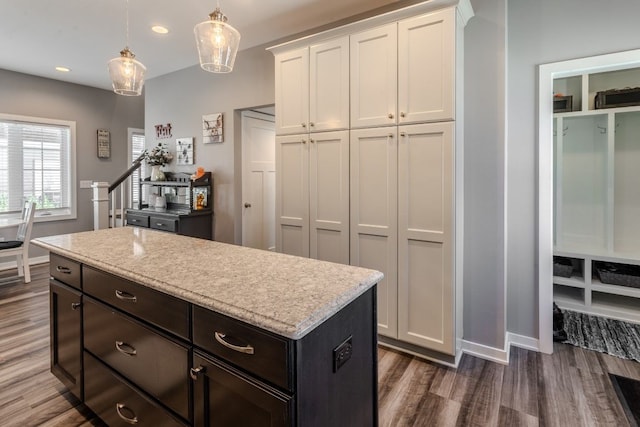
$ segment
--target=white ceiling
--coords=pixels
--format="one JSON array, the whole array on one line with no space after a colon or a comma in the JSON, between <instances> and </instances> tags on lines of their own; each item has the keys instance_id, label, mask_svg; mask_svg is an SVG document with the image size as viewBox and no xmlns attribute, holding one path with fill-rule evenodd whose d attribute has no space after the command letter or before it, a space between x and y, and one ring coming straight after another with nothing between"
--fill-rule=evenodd
<instances>
[{"instance_id":1,"label":"white ceiling","mask_svg":"<svg viewBox=\"0 0 640 427\"><path fill-rule=\"evenodd\" d=\"M125 0L0 0L0 68L110 90L111 86L107 70L107 62L118 55L125 46ZM193 26L206 19L216 6L216 0L129 0L130 48L147 68L147 79L155 77L188 67L198 63ZM228 22L241 32L240 50L254 47L377 8L399 2L399 0L219 0L222 12L228 17ZM170 30L169 34L159 35L150 31L152 25L162 25ZM57 65L72 68L68 74L54 71Z\"/></svg>"}]
</instances>

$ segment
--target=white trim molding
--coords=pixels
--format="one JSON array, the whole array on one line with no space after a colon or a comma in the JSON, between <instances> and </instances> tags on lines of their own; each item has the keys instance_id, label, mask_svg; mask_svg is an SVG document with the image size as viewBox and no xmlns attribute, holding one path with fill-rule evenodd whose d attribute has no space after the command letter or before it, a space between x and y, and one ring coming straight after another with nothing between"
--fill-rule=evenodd
<instances>
[{"instance_id":1,"label":"white trim molding","mask_svg":"<svg viewBox=\"0 0 640 427\"><path fill-rule=\"evenodd\" d=\"M30 257L29 260L29 264L30 266L39 264L48 263L49 261L49 255L43 255L45 256L34 257ZM12 261L8 262L0 263L0 271L8 270L17 268L17 265L16 261Z\"/></svg>"}]
</instances>

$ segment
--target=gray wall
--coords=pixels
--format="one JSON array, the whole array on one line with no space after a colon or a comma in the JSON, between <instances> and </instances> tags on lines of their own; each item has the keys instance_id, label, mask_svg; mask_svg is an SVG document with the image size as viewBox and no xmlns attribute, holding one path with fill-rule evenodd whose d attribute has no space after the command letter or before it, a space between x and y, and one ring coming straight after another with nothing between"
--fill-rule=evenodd
<instances>
[{"instance_id":1,"label":"gray wall","mask_svg":"<svg viewBox=\"0 0 640 427\"><path fill-rule=\"evenodd\" d=\"M508 184L507 201L507 235L508 331L527 336L538 337L537 276L537 162L537 66L546 63L640 48L640 26L637 21L640 14L640 1L612 0L605 2L597 0L510 0L508 14L508 89L507 180Z\"/></svg>"},{"instance_id":2,"label":"gray wall","mask_svg":"<svg viewBox=\"0 0 640 427\"><path fill-rule=\"evenodd\" d=\"M194 157L196 163L192 166L176 166L174 161L164 169L172 171L193 172L198 165L214 173L214 206L215 240L230 243L240 243L241 224L236 219L236 212L240 212L241 176L240 125L239 114L233 114L238 110L274 104L274 57L262 46L239 52L236 61L233 72L229 74L214 74L203 71L198 65L150 80L146 83L145 127L146 145L150 147L165 141L171 150L175 147L175 138L186 137L195 137ZM202 115L220 112L224 113L224 143L204 144L202 136ZM172 124L172 137L168 139L156 139L154 125Z\"/></svg>"},{"instance_id":3,"label":"gray wall","mask_svg":"<svg viewBox=\"0 0 640 427\"><path fill-rule=\"evenodd\" d=\"M76 181L78 210L76 220L69 220L39 223L35 223L33 230L33 237L37 237L83 231L93 229L93 214L91 198L91 189L79 189L79 180L106 181L114 181L127 167L127 127L143 128L144 124L144 97L121 97L109 91L32 76L0 69L0 112L10 114L76 121L76 160L77 170ZM108 129L111 133L111 159L97 159L96 134L97 129ZM45 255L45 251L32 245L29 256L35 257ZM3 230L1 235L6 237L15 236L15 230Z\"/></svg>"},{"instance_id":4,"label":"gray wall","mask_svg":"<svg viewBox=\"0 0 640 427\"><path fill-rule=\"evenodd\" d=\"M506 0L472 0L475 15L465 27L465 108L464 193L465 224L464 251L464 340L502 349L504 345L506 322L504 263L504 212L505 100Z\"/></svg>"}]
</instances>

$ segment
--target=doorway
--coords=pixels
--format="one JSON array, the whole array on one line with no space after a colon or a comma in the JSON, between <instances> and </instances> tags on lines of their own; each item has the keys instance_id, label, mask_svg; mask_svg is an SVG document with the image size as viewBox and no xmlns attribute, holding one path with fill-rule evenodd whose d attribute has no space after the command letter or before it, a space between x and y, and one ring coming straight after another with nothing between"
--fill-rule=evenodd
<instances>
[{"instance_id":1,"label":"doorway","mask_svg":"<svg viewBox=\"0 0 640 427\"><path fill-rule=\"evenodd\" d=\"M241 115L242 119L242 246L266 250L275 251L275 118L272 107L264 109L243 111Z\"/></svg>"},{"instance_id":2,"label":"doorway","mask_svg":"<svg viewBox=\"0 0 640 427\"><path fill-rule=\"evenodd\" d=\"M623 52L565 61L540 65L539 73L538 123L539 127L538 138L538 265L539 347L540 351L549 354L553 352L553 322L552 317L553 295L553 271L552 267L554 243L553 235L554 223L553 206L554 183L553 174L554 168L553 137L553 104L550 100L550 96L553 92L553 80L556 79L597 72L602 72L640 67L640 50L632 50Z\"/></svg>"}]
</instances>

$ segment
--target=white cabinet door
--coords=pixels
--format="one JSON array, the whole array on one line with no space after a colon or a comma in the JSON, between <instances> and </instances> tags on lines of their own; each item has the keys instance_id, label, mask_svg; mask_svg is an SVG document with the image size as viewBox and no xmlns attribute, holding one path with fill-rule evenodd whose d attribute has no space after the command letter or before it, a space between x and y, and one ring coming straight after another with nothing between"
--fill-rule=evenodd
<instances>
[{"instance_id":1,"label":"white cabinet door","mask_svg":"<svg viewBox=\"0 0 640 427\"><path fill-rule=\"evenodd\" d=\"M454 355L454 288L452 231L453 205L453 154L452 150L454 127L453 122L404 126L399 128L398 171L398 304L399 320L398 339L448 354Z\"/></svg>"},{"instance_id":2,"label":"white cabinet door","mask_svg":"<svg viewBox=\"0 0 640 427\"><path fill-rule=\"evenodd\" d=\"M307 124L309 120L309 52L307 47L276 55L275 60L275 99L276 121L276 134L280 135L287 134L298 134L307 132Z\"/></svg>"},{"instance_id":3,"label":"white cabinet door","mask_svg":"<svg viewBox=\"0 0 640 427\"><path fill-rule=\"evenodd\" d=\"M309 257L309 227L308 154L308 135L302 135L280 136L276 137L276 251L287 254Z\"/></svg>"},{"instance_id":4,"label":"white cabinet door","mask_svg":"<svg viewBox=\"0 0 640 427\"><path fill-rule=\"evenodd\" d=\"M317 259L339 263L349 264L349 131L344 131L318 133L310 135L309 153L310 157L309 165L310 225L310 257Z\"/></svg>"},{"instance_id":5,"label":"white cabinet door","mask_svg":"<svg viewBox=\"0 0 640 427\"><path fill-rule=\"evenodd\" d=\"M349 129L349 39L347 36L309 47L310 56L309 121L309 128L310 132L319 131Z\"/></svg>"},{"instance_id":6,"label":"white cabinet door","mask_svg":"<svg viewBox=\"0 0 640 427\"><path fill-rule=\"evenodd\" d=\"M350 183L351 207L350 236L351 264L381 271L384 275L383 280L378 283L377 294L378 333L397 339L397 150L397 127L392 127L352 130L350 138Z\"/></svg>"},{"instance_id":7,"label":"white cabinet door","mask_svg":"<svg viewBox=\"0 0 640 427\"><path fill-rule=\"evenodd\" d=\"M455 71L455 8L441 11L402 21L398 25L398 104L399 116L398 120L399 124L421 122L453 120L455 93L454 83Z\"/></svg>"},{"instance_id":8,"label":"white cabinet door","mask_svg":"<svg viewBox=\"0 0 640 427\"><path fill-rule=\"evenodd\" d=\"M397 84L397 24L394 23L352 35L350 41L350 74L351 128L359 128L377 126L386 126L396 124Z\"/></svg>"}]
</instances>

